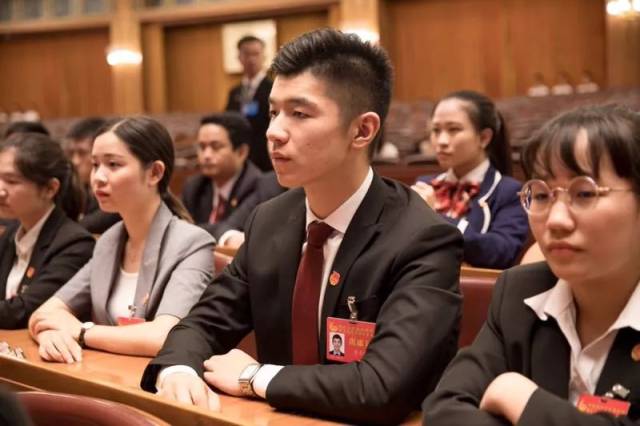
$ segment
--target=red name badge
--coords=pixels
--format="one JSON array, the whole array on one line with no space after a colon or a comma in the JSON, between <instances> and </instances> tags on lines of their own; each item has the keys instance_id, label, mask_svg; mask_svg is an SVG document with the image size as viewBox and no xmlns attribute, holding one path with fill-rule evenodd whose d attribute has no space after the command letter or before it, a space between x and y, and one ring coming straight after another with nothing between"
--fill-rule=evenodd
<instances>
[{"instance_id":1,"label":"red name badge","mask_svg":"<svg viewBox=\"0 0 640 426\"><path fill-rule=\"evenodd\" d=\"M369 344L375 333L376 324L371 322L355 321L347 319L327 317L327 333L326 356L328 360L336 361L345 363L361 360L364 355Z\"/></svg>"},{"instance_id":2,"label":"red name badge","mask_svg":"<svg viewBox=\"0 0 640 426\"><path fill-rule=\"evenodd\" d=\"M627 415L630 407L630 403L625 401L605 397L586 394L581 394L577 402L577 409L582 412L589 414L604 412L617 416L622 416Z\"/></svg>"},{"instance_id":3,"label":"red name badge","mask_svg":"<svg viewBox=\"0 0 640 426\"><path fill-rule=\"evenodd\" d=\"M144 318L132 317L125 317L119 316L121 317L117 317L117 322L119 326L123 326L142 323L146 321Z\"/></svg>"}]
</instances>

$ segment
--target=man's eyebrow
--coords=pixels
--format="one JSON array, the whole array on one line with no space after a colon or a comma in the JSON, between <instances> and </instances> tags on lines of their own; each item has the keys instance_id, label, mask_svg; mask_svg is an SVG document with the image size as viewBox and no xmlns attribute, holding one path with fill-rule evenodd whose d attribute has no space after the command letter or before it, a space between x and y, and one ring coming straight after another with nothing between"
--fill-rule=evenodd
<instances>
[{"instance_id":1,"label":"man's eyebrow","mask_svg":"<svg viewBox=\"0 0 640 426\"><path fill-rule=\"evenodd\" d=\"M312 101L305 97L292 97L284 99L280 102L289 106L298 106L315 107L318 105ZM271 97L269 99L269 103L272 105L279 102L275 99Z\"/></svg>"}]
</instances>

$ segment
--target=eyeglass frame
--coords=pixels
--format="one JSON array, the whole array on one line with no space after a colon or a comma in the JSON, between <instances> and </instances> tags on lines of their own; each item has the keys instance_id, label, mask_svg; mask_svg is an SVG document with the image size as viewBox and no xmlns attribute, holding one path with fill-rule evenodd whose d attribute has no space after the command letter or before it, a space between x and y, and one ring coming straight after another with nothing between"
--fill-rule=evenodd
<instances>
[{"instance_id":1,"label":"eyeglass frame","mask_svg":"<svg viewBox=\"0 0 640 426\"><path fill-rule=\"evenodd\" d=\"M569 192L570 187L577 181L582 180L587 182L592 185L595 190L596 199L590 206L583 210L589 210L596 205L601 195L606 195L611 192L624 192L633 191L633 188L613 188L606 186L599 186L595 180L591 177L586 175L581 175L571 179L567 187L555 186L557 187L551 188L543 179L531 179L525 182L522 186L523 189L532 183L538 182L548 189L548 192L551 196L551 201L543 211L534 213L528 208L527 208L525 200L526 194L524 190L518 191L517 194L519 196L521 205L527 214L531 216L540 216L548 214L551 207L559 198L556 192L562 192L567 194L568 198L568 207L573 210L573 198Z\"/></svg>"}]
</instances>

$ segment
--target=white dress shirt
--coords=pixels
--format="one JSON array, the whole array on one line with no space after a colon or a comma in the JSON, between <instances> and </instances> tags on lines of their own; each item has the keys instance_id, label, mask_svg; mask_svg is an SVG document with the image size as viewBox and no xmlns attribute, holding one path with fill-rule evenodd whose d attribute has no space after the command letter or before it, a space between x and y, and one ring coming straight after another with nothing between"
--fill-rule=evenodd
<instances>
[{"instance_id":1,"label":"white dress shirt","mask_svg":"<svg viewBox=\"0 0 640 426\"><path fill-rule=\"evenodd\" d=\"M40 233L46 221L49 217L55 206L51 206L50 208L26 234L24 229L21 225L16 233L14 240L16 255L13 266L9 273L6 283L5 299L10 299L17 295L19 286L26 272L31 259L32 253Z\"/></svg>"},{"instance_id":2,"label":"white dress shirt","mask_svg":"<svg viewBox=\"0 0 640 426\"><path fill-rule=\"evenodd\" d=\"M566 281L560 279L554 287L535 296L525 299L524 303L530 307L542 321L546 321L549 315L556 320L571 349L569 395L570 401L575 405L580 395L584 393L593 394L612 345L619 330L628 327L640 331L640 285L636 285L635 289L621 313L607 331L584 347L582 347L576 328L576 309L572 292L570 287Z\"/></svg>"},{"instance_id":3,"label":"white dress shirt","mask_svg":"<svg viewBox=\"0 0 640 426\"><path fill-rule=\"evenodd\" d=\"M311 210L307 200L305 200L306 210L306 226L315 221L324 222L331 226L334 230L323 246L323 271L319 301L318 315L319 319L318 323L320 328L322 306L325 292L332 266L347 229L352 219L367 193L373 180L373 170L369 168L367 175L357 190L341 205L324 219L318 218ZM255 375L253 382L253 388L258 396L265 399L267 386L273 378L284 366L264 364ZM187 366L182 365L165 368L159 375L156 388L160 387L165 377L173 372L187 372L198 375L193 369ZM306 248L306 241L302 247L302 253Z\"/></svg>"},{"instance_id":4,"label":"white dress shirt","mask_svg":"<svg viewBox=\"0 0 640 426\"><path fill-rule=\"evenodd\" d=\"M242 81L241 83L243 88L248 88L246 92L242 94L247 97L243 99L243 103L249 101L253 98L258 87L262 81L266 76L266 70L262 70L251 79L246 76L242 76Z\"/></svg>"},{"instance_id":5,"label":"white dress shirt","mask_svg":"<svg viewBox=\"0 0 640 426\"><path fill-rule=\"evenodd\" d=\"M131 312L129 308L134 302L138 278L138 273L131 273L124 271L121 266L120 272L108 301L107 306L107 313L114 319L121 317L127 318L131 316Z\"/></svg>"},{"instance_id":6,"label":"white dress shirt","mask_svg":"<svg viewBox=\"0 0 640 426\"><path fill-rule=\"evenodd\" d=\"M239 178L242 171L242 167L237 173L226 182L223 185L219 186L213 181L214 189L214 195L212 198L212 211L216 210L221 196L225 201L229 200L231 193L235 184Z\"/></svg>"}]
</instances>

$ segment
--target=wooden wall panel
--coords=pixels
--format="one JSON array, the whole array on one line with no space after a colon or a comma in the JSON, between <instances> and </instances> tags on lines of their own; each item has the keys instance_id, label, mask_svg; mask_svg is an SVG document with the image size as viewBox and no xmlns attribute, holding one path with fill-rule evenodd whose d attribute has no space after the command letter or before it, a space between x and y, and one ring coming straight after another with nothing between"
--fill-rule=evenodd
<instances>
[{"instance_id":1,"label":"wooden wall panel","mask_svg":"<svg viewBox=\"0 0 640 426\"><path fill-rule=\"evenodd\" d=\"M470 88L484 92L494 97L522 96L532 82L532 76L535 71L542 71L551 85L559 71L566 71L577 80L582 70L587 69L592 72L596 81L602 84L605 79L605 29L604 6L602 0L406 0L388 0L386 5L389 30L383 38L396 67L396 98L402 100L435 99L452 90Z\"/></svg>"},{"instance_id":2,"label":"wooden wall panel","mask_svg":"<svg viewBox=\"0 0 640 426\"><path fill-rule=\"evenodd\" d=\"M309 13L285 16L277 18L277 41L279 46L289 41L302 34L311 30L328 26L329 25L328 11Z\"/></svg>"},{"instance_id":3,"label":"wooden wall panel","mask_svg":"<svg viewBox=\"0 0 640 426\"><path fill-rule=\"evenodd\" d=\"M395 0L387 3L389 33L383 36L396 70L395 98L402 100L431 99L439 97L452 90L463 88L471 88L494 93L498 91L495 80L490 71L496 68L495 58L501 55L501 43L495 46L495 40L500 38L500 28L496 23L500 18L499 3L495 0Z\"/></svg>"},{"instance_id":4,"label":"wooden wall panel","mask_svg":"<svg viewBox=\"0 0 640 426\"><path fill-rule=\"evenodd\" d=\"M168 111L199 112L209 112L222 110L225 106L229 89L240 80L240 76L225 74L221 60L222 54L221 23L209 23L184 26L170 27L165 30L165 51ZM303 32L327 25L327 12L311 12L277 17L278 43L281 44Z\"/></svg>"},{"instance_id":5,"label":"wooden wall panel","mask_svg":"<svg viewBox=\"0 0 640 426\"><path fill-rule=\"evenodd\" d=\"M105 58L109 37L108 28L23 35L7 35L0 38L0 110L13 111L19 109L36 109L43 118L49 118L109 114L113 112L111 72Z\"/></svg>"},{"instance_id":6,"label":"wooden wall panel","mask_svg":"<svg viewBox=\"0 0 640 426\"><path fill-rule=\"evenodd\" d=\"M607 79L610 87L636 87L640 86L640 18L629 19L607 16Z\"/></svg>"},{"instance_id":7,"label":"wooden wall panel","mask_svg":"<svg viewBox=\"0 0 640 426\"><path fill-rule=\"evenodd\" d=\"M578 82L583 70L588 70L593 74L594 80L602 86L605 82L605 66L606 62L605 47L605 16L603 0L535 0L508 0L506 10L509 26L507 35L511 40L511 48L508 54L513 58L515 81L515 91L503 94L509 96L526 93L527 88L533 83L533 72L542 72L549 86L557 82L557 74L563 70L571 76L574 85Z\"/></svg>"}]
</instances>

